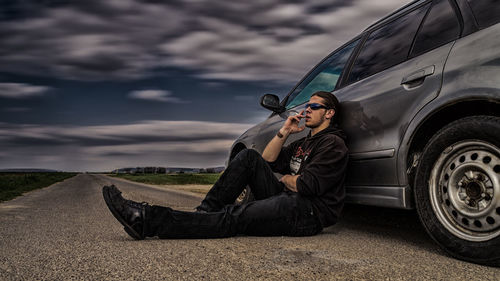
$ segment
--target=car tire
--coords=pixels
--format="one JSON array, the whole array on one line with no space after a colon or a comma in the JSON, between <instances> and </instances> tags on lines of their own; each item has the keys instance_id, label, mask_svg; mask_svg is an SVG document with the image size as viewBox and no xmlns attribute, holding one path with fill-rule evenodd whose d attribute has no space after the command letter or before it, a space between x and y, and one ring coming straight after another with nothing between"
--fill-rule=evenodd
<instances>
[{"instance_id":1,"label":"car tire","mask_svg":"<svg viewBox=\"0 0 500 281\"><path fill-rule=\"evenodd\" d=\"M448 253L453 257L475 263L492 266L500 266L500 129L500 118L492 116L471 116L454 121L436 133L425 146L416 171L414 182L414 191L416 208L421 221L429 235Z\"/></svg>"}]
</instances>

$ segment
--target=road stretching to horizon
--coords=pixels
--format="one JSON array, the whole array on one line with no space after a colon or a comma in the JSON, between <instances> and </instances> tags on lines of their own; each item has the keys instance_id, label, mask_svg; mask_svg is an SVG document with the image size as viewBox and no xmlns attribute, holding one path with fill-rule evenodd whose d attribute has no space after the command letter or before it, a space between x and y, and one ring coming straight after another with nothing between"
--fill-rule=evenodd
<instances>
[{"instance_id":1,"label":"road stretching to horizon","mask_svg":"<svg viewBox=\"0 0 500 281\"><path fill-rule=\"evenodd\" d=\"M378 280L382 279L399 280L499 280L500 268L485 267L451 258L437 247L421 226L414 211L396 210L353 205L346 206L341 223L324 230L321 234L313 237L256 237L240 236L222 239L159 240L154 238L135 242L125 232L108 210L102 198L101 189L103 185L116 184L123 192L125 197L133 200L165 205L184 210L191 210L201 201L201 196L99 175L82 174L75 177L43 189L30 192L11 201L0 203L0 280L162 280L254 280L259 279L282 280L352 280L363 279Z\"/></svg>"}]
</instances>

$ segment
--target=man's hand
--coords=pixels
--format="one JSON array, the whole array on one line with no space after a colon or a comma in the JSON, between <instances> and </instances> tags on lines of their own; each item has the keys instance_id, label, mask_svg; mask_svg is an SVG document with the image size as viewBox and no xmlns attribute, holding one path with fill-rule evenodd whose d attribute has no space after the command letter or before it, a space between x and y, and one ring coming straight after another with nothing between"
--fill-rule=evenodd
<instances>
[{"instance_id":1,"label":"man's hand","mask_svg":"<svg viewBox=\"0 0 500 281\"><path fill-rule=\"evenodd\" d=\"M280 131L282 131L282 130L291 134L297 133L303 131L305 128L305 126L299 127L298 125L301 119L304 118L303 113L304 115L304 110L303 110L298 114L293 116L289 116L282 127Z\"/></svg>"},{"instance_id":2,"label":"man's hand","mask_svg":"<svg viewBox=\"0 0 500 281\"><path fill-rule=\"evenodd\" d=\"M298 114L293 116L289 116L285 122L285 123L278 133L267 145L262 154L262 156L266 161L271 162L275 161L279 155L280 151L282 147L289 135L295 133L300 132L305 129L305 126L299 128L298 125L300 121L303 117L304 110Z\"/></svg>"},{"instance_id":3,"label":"man's hand","mask_svg":"<svg viewBox=\"0 0 500 281\"><path fill-rule=\"evenodd\" d=\"M285 184L286 188L294 192L298 192L296 183L299 176L299 175L285 175L279 180Z\"/></svg>"}]
</instances>

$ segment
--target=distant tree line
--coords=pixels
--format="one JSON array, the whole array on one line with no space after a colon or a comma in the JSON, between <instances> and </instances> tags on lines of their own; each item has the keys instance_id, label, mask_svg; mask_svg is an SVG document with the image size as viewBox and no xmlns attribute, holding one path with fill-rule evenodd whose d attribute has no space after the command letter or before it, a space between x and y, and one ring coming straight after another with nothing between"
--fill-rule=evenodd
<instances>
[{"instance_id":1,"label":"distant tree line","mask_svg":"<svg viewBox=\"0 0 500 281\"><path fill-rule=\"evenodd\" d=\"M178 174L187 173L220 173L224 171L224 167L199 168L182 168L160 167L128 167L126 168L122 168L113 170L112 173L117 174L163 174L180 173Z\"/></svg>"}]
</instances>

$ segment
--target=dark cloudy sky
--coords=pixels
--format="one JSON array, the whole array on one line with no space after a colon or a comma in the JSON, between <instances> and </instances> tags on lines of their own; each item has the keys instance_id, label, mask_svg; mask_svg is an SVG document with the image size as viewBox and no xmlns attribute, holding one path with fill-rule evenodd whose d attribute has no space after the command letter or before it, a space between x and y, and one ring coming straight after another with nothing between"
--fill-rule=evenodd
<instances>
[{"instance_id":1,"label":"dark cloudy sky","mask_svg":"<svg viewBox=\"0 0 500 281\"><path fill-rule=\"evenodd\" d=\"M321 0L299 1L261 0L245 1L209 0L146 1L130 0L82 1L56 0L34 1L4 0L0 6L0 168L45 168L72 171L99 171L131 166L207 167L224 165L231 143L244 131L267 117L270 112L258 106L258 98L265 93L276 93L282 98L305 73L329 53L356 35L371 23L407 2L394 0Z\"/></svg>"}]
</instances>

